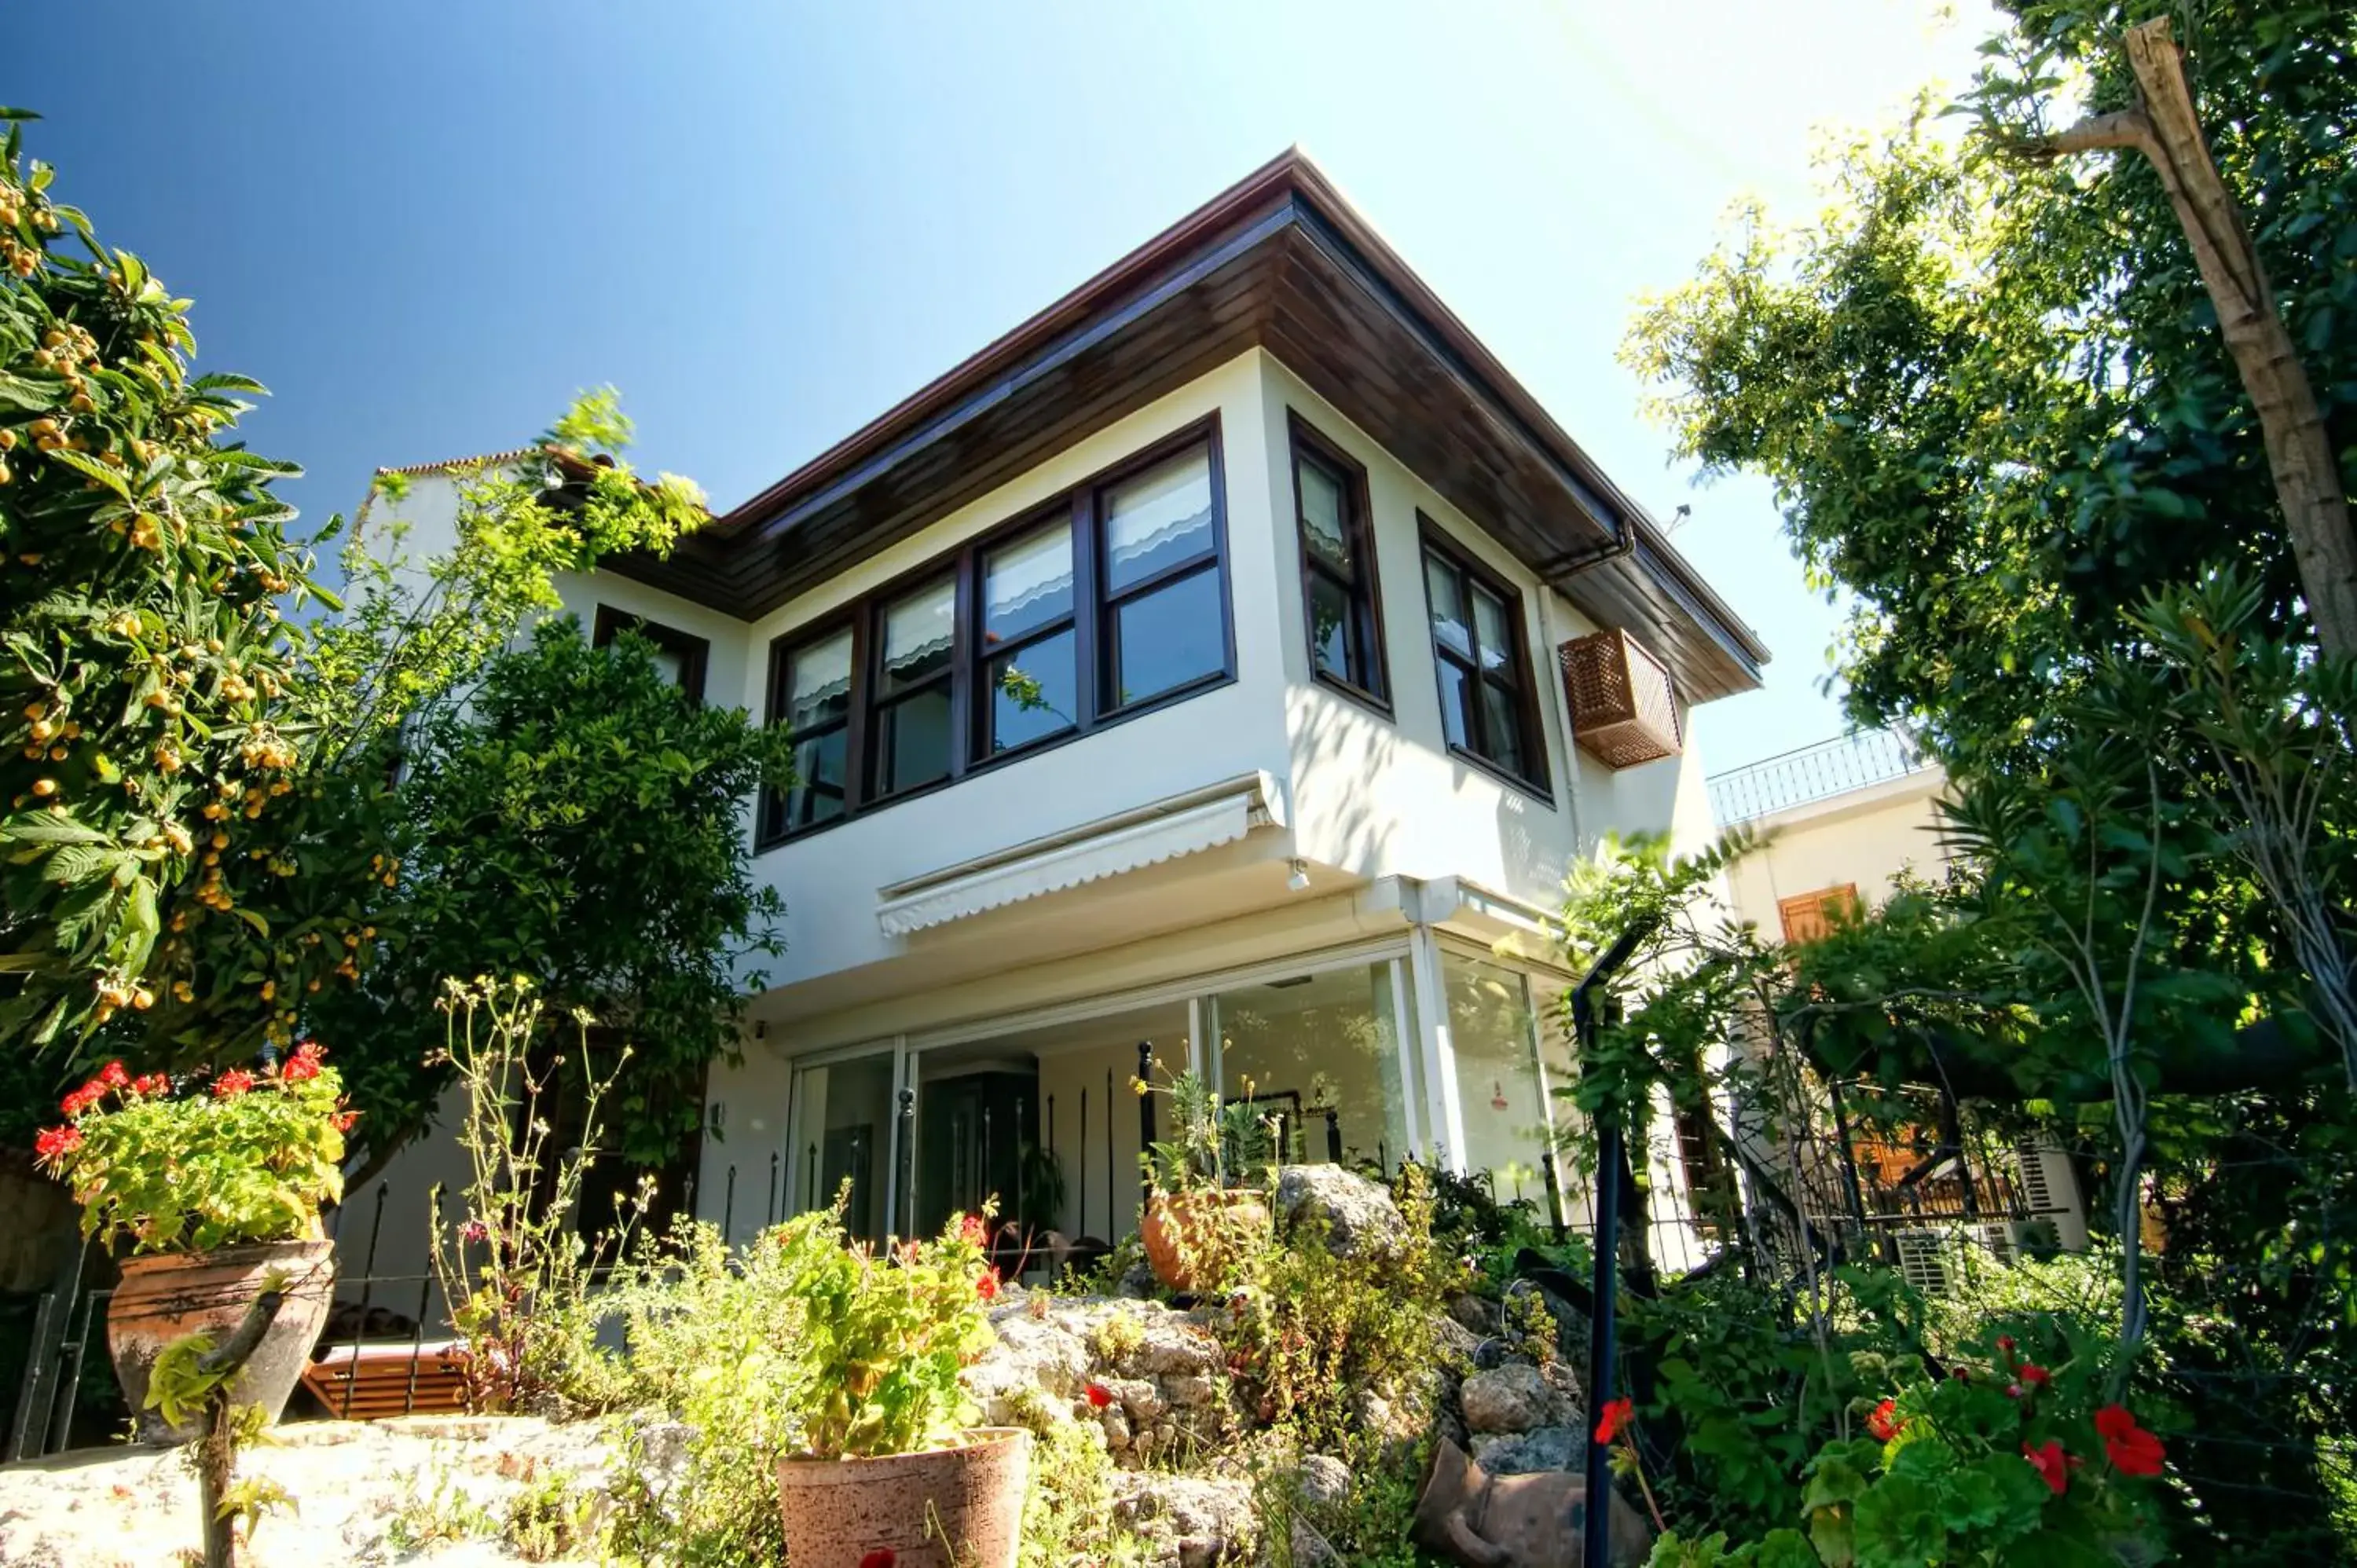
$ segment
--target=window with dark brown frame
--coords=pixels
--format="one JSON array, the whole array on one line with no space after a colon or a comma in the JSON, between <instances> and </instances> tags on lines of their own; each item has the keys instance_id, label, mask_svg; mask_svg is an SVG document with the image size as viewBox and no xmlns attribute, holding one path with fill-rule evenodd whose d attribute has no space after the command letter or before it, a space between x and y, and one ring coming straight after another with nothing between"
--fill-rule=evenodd
<instances>
[{"instance_id":1,"label":"window with dark brown frame","mask_svg":"<svg viewBox=\"0 0 2357 1568\"><path fill-rule=\"evenodd\" d=\"M1544 796L1550 796L1549 776L1518 594L1421 517L1425 581L1446 742L1450 751Z\"/></svg>"},{"instance_id":2,"label":"window with dark brown frame","mask_svg":"<svg viewBox=\"0 0 2357 1568\"><path fill-rule=\"evenodd\" d=\"M772 642L769 719L793 729L798 785L764 801L759 839L764 847L1177 701L1234 677L1219 426L1203 421L867 596L823 626L795 631Z\"/></svg>"},{"instance_id":3,"label":"window with dark brown frame","mask_svg":"<svg viewBox=\"0 0 2357 1568\"><path fill-rule=\"evenodd\" d=\"M1303 602L1310 665L1316 678L1388 712L1389 697L1379 605L1380 597L1365 471L1295 413L1289 418L1292 472L1303 573Z\"/></svg>"},{"instance_id":4,"label":"window with dark brown frame","mask_svg":"<svg viewBox=\"0 0 2357 1568\"><path fill-rule=\"evenodd\" d=\"M671 675L692 703L702 704L711 647L707 640L601 603L597 608L591 639L594 648L608 648L623 630L630 631L654 647L659 666Z\"/></svg>"}]
</instances>

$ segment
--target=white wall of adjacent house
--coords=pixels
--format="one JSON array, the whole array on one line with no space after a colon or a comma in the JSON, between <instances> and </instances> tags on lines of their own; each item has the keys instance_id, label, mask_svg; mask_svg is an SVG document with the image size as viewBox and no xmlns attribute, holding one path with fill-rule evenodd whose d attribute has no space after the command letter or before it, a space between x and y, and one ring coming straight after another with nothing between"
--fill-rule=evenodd
<instances>
[{"instance_id":1,"label":"white wall of adjacent house","mask_svg":"<svg viewBox=\"0 0 2357 1568\"><path fill-rule=\"evenodd\" d=\"M1887 898L1903 872L1938 879L1950 858L1941 841L1937 802L1946 786L1945 774L1933 767L1761 816L1749 824L1763 842L1731 868L1727 876L1735 909L1770 941L1783 940L1782 907L1792 901L1851 886L1863 905L1875 908Z\"/></svg>"}]
</instances>

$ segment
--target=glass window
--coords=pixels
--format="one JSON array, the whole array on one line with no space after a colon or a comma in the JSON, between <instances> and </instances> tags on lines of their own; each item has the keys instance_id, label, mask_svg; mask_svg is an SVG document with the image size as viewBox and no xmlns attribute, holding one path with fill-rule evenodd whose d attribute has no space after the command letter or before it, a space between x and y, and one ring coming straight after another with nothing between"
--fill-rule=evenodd
<instances>
[{"instance_id":1,"label":"glass window","mask_svg":"<svg viewBox=\"0 0 2357 1568\"><path fill-rule=\"evenodd\" d=\"M1372 537L1365 512L1364 472L1329 446L1296 417L1292 426L1292 454L1298 529L1303 555L1305 612L1313 673L1382 703L1387 701L1379 623Z\"/></svg>"},{"instance_id":2,"label":"glass window","mask_svg":"<svg viewBox=\"0 0 2357 1568\"><path fill-rule=\"evenodd\" d=\"M693 704L703 702L705 671L709 655L708 641L603 604L597 607L592 632L592 646L602 649L611 646L616 638L626 633L636 637L648 647L655 669L666 681L679 688Z\"/></svg>"},{"instance_id":3,"label":"glass window","mask_svg":"<svg viewBox=\"0 0 2357 1568\"><path fill-rule=\"evenodd\" d=\"M947 575L883 606L875 615L878 670L871 688L874 705L869 722L873 751L872 793L880 798L940 781L952 772L955 577Z\"/></svg>"},{"instance_id":4,"label":"glass window","mask_svg":"<svg viewBox=\"0 0 2357 1568\"><path fill-rule=\"evenodd\" d=\"M1118 604L1114 609L1117 686L1110 706L1118 707L1146 700L1223 671L1226 661L1220 577L1216 569L1209 567Z\"/></svg>"},{"instance_id":5,"label":"glass window","mask_svg":"<svg viewBox=\"0 0 2357 1568\"><path fill-rule=\"evenodd\" d=\"M893 1228L887 1209L895 1122L893 1055L888 1051L797 1071L793 1087L790 1153L795 1163L791 1175L797 1208L806 1209L828 1205L847 1184L850 1190L845 1229L856 1238L879 1243ZM748 1212L740 1194L737 1215Z\"/></svg>"},{"instance_id":6,"label":"glass window","mask_svg":"<svg viewBox=\"0 0 2357 1568\"><path fill-rule=\"evenodd\" d=\"M991 659L987 666L991 696L988 746L993 754L1060 734L1073 727L1080 706L1076 635L1069 628Z\"/></svg>"},{"instance_id":7,"label":"glass window","mask_svg":"<svg viewBox=\"0 0 2357 1568\"><path fill-rule=\"evenodd\" d=\"M1539 1161L1553 1146L1551 1111L1541 1065L1539 1026L1527 977L1502 965L1443 950L1441 968L1448 1004L1469 1169L1491 1171L1500 1198L1526 1197L1544 1208L1545 1190Z\"/></svg>"},{"instance_id":8,"label":"glass window","mask_svg":"<svg viewBox=\"0 0 2357 1568\"><path fill-rule=\"evenodd\" d=\"M1428 533L1424 565L1446 744L1454 751L1472 757L1543 791L1548 788L1544 748L1535 727L1535 702L1528 685L1529 663L1523 645L1518 596Z\"/></svg>"},{"instance_id":9,"label":"glass window","mask_svg":"<svg viewBox=\"0 0 2357 1568\"><path fill-rule=\"evenodd\" d=\"M1103 577L1106 591L1114 595L1183 564L1210 554L1214 545L1211 486L1208 448L1198 447L1106 488L1102 499L1105 556Z\"/></svg>"},{"instance_id":10,"label":"glass window","mask_svg":"<svg viewBox=\"0 0 2357 1568\"><path fill-rule=\"evenodd\" d=\"M1292 978L1222 993L1208 1004L1211 1032L1216 1049L1209 1063L1225 1098L1249 1098L1276 1119L1285 1134L1288 1162L1346 1164L1391 1173L1415 1146L1409 1133L1412 1108L1401 1078L1400 1021L1394 1017L1393 962L1383 962Z\"/></svg>"},{"instance_id":11,"label":"glass window","mask_svg":"<svg viewBox=\"0 0 2357 1568\"><path fill-rule=\"evenodd\" d=\"M955 778L1002 755L1108 724L1130 705L1185 692L1226 673L1229 631L1213 446L1208 436L1110 480L1072 491L1006 535L965 545L924 583L853 606L848 627L814 639L800 633L773 644L770 720L793 729L801 781L765 804L759 822L764 843Z\"/></svg>"}]
</instances>

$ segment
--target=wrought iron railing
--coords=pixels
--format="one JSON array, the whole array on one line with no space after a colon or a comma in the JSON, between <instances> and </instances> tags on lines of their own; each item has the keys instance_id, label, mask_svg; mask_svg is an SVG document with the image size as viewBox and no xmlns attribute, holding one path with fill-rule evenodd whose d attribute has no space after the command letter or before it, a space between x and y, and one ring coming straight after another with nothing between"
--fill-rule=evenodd
<instances>
[{"instance_id":1,"label":"wrought iron railing","mask_svg":"<svg viewBox=\"0 0 2357 1568\"><path fill-rule=\"evenodd\" d=\"M1895 731L1862 731L1784 753L1709 778L1706 785L1715 819L1722 828L1931 768L1936 764L1908 737Z\"/></svg>"}]
</instances>

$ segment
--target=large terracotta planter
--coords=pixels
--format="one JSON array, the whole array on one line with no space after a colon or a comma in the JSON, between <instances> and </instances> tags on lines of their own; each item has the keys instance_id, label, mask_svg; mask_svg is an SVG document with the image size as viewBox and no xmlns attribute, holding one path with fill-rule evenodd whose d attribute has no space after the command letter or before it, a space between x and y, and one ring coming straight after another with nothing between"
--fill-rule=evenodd
<instances>
[{"instance_id":1,"label":"large terracotta planter","mask_svg":"<svg viewBox=\"0 0 2357 1568\"><path fill-rule=\"evenodd\" d=\"M1140 1216L1140 1237L1156 1276L1170 1291L1187 1294L1216 1284L1222 1268L1271 1231L1272 1217L1263 1193L1248 1188L1154 1195Z\"/></svg>"},{"instance_id":2,"label":"large terracotta planter","mask_svg":"<svg viewBox=\"0 0 2357 1568\"><path fill-rule=\"evenodd\" d=\"M795 1568L858 1568L877 1552L890 1552L893 1568L1017 1568L1032 1434L1022 1428L981 1428L958 1446L909 1455L834 1460L783 1458L777 1468L787 1561Z\"/></svg>"},{"instance_id":3,"label":"large terracotta planter","mask_svg":"<svg viewBox=\"0 0 2357 1568\"><path fill-rule=\"evenodd\" d=\"M318 1240L253 1244L202 1252L135 1256L121 1262L122 1281L108 1306L108 1340L119 1380L136 1420L141 1441L163 1444L186 1443L195 1432L169 1427L146 1403L152 1367L163 1349L177 1338L202 1330L222 1340L233 1331L274 1269L289 1276L288 1295L260 1346L231 1387L233 1402L258 1407L274 1423L282 1412L330 1310L334 1274L331 1241Z\"/></svg>"}]
</instances>

